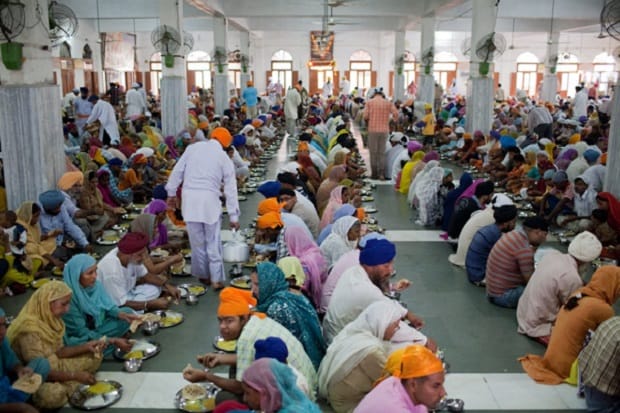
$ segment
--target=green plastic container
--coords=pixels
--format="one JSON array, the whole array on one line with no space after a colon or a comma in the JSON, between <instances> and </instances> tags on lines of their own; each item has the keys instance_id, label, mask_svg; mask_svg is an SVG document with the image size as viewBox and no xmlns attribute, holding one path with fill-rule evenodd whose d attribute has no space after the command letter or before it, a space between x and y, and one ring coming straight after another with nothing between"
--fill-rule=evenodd
<instances>
[{"instance_id":1,"label":"green plastic container","mask_svg":"<svg viewBox=\"0 0 620 413\"><path fill-rule=\"evenodd\" d=\"M164 56L164 63L166 67L170 68L174 67L174 55L169 54Z\"/></svg>"}]
</instances>

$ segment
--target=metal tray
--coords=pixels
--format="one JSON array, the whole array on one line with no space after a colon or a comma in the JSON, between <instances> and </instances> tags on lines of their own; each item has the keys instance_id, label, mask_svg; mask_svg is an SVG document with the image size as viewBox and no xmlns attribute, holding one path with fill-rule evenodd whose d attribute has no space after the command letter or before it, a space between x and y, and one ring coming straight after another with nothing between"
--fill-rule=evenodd
<instances>
[{"instance_id":1,"label":"metal tray","mask_svg":"<svg viewBox=\"0 0 620 413\"><path fill-rule=\"evenodd\" d=\"M161 345L155 341L142 339L138 339L133 343L132 351L136 351L140 350L144 352L143 353L142 360L146 360L151 358L155 356L159 353L161 349ZM114 352L114 357L122 361L126 361L125 356L127 353L123 352L120 348L116 348Z\"/></svg>"},{"instance_id":2,"label":"metal tray","mask_svg":"<svg viewBox=\"0 0 620 413\"><path fill-rule=\"evenodd\" d=\"M93 410L102 409L110 406L117 402L122 396L123 392L123 388L121 384L112 380L101 380L100 382L108 383L114 387L115 389L103 394L94 394L89 392L90 385L81 384L69 398L69 403L75 408L88 411Z\"/></svg>"},{"instance_id":3,"label":"metal tray","mask_svg":"<svg viewBox=\"0 0 620 413\"><path fill-rule=\"evenodd\" d=\"M107 246L116 245L120 240L120 236L118 239L114 240L105 240L101 237L96 240L97 244Z\"/></svg>"},{"instance_id":4,"label":"metal tray","mask_svg":"<svg viewBox=\"0 0 620 413\"><path fill-rule=\"evenodd\" d=\"M222 336L218 335L214 337L213 342L213 346L216 350L228 353L235 353L236 351L237 340L226 341ZM233 345L232 343L234 343L234 347Z\"/></svg>"},{"instance_id":5,"label":"metal tray","mask_svg":"<svg viewBox=\"0 0 620 413\"><path fill-rule=\"evenodd\" d=\"M215 399L217 394L220 390L219 388L211 383L195 383L205 388L207 394L205 398L194 400L187 400L182 397L183 388L179 389L175 396L174 404L176 408L182 411L193 413L198 412L202 413L214 410L215 406Z\"/></svg>"},{"instance_id":6,"label":"metal tray","mask_svg":"<svg viewBox=\"0 0 620 413\"><path fill-rule=\"evenodd\" d=\"M172 270L170 270L170 274L174 276L181 277L187 277L192 275L191 272L191 264L187 263L186 263L183 268L180 272L176 272Z\"/></svg>"},{"instance_id":7,"label":"metal tray","mask_svg":"<svg viewBox=\"0 0 620 413\"><path fill-rule=\"evenodd\" d=\"M208 289L208 288L199 284L191 283L184 283L177 286L179 289L181 298L185 298L187 295L190 288L197 290L193 292L196 294L194 295L200 296L205 295ZM199 288L203 289L200 291L198 291L198 287Z\"/></svg>"},{"instance_id":8,"label":"metal tray","mask_svg":"<svg viewBox=\"0 0 620 413\"><path fill-rule=\"evenodd\" d=\"M246 275L234 278L230 281L230 285L237 288L246 290L250 290L251 288L251 280L250 276Z\"/></svg>"},{"instance_id":9,"label":"metal tray","mask_svg":"<svg viewBox=\"0 0 620 413\"><path fill-rule=\"evenodd\" d=\"M167 328L174 327L184 322L184 315L179 312L167 310L166 311L162 310L158 310L153 312L155 314L161 317L161 319L159 322L160 328ZM178 320L174 321L167 322L166 319L171 318Z\"/></svg>"},{"instance_id":10,"label":"metal tray","mask_svg":"<svg viewBox=\"0 0 620 413\"><path fill-rule=\"evenodd\" d=\"M368 207L364 207L365 212L368 213L375 213L377 212L377 208L374 206L366 206Z\"/></svg>"}]
</instances>

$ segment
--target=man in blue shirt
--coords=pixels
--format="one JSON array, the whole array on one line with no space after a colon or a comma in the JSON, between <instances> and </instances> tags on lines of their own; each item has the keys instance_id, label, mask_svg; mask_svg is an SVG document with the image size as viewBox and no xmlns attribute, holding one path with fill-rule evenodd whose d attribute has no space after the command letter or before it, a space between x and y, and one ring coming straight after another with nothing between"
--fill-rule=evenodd
<instances>
[{"instance_id":1,"label":"man in blue shirt","mask_svg":"<svg viewBox=\"0 0 620 413\"><path fill-rule=\"evenodd\" d=\"M486 267L488 257L494 245L500 238L503 233L510 232L515 228L517 213L517 208L513 205L506 205L495 209L494 214L495 223L481 228L477 231L472 240L466 255L466 268L469 281L478 286L484 286Z\"/></svg>"},{"instance_id":2,"label":"man in blue shirt","mask_svg":"<svg viewBox=\"0 0 620 413\"><path fill-rule=\"evenodd\" d=\"M247 87L243 90L242 97L245 102L246 106L246 119L253 119L257 117L258 113L257 109L258 97L258 93L257 89L253 85L253 81L248 79L247 83Z\"/></svg>"},{"instance_id":3,"label":"man in blue shirt","mask_svg":"<svg viewBox=\"0 0 620 413\"><path fill-rule=\"evenodd\" d=\"M67 241L66 236L76 242L78 248L91 252L93 247L89 243L84 233L75 223L68 213L66 208L63 204L66 198L61 191L55 190L50 190L39 195L39 202L42 207L39 223L42 234L48 234L55 230L58 234L56 238L57 247L61 247L64 241ZM54 255L58 255L57 252L62 255L62 248L58 248Z\"/></svg>"}]
</instances>

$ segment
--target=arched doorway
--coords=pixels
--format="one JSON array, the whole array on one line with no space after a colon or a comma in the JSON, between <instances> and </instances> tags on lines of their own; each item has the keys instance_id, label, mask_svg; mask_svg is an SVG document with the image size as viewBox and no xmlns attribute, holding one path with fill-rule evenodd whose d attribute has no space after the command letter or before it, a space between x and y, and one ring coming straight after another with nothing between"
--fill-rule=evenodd
<instances>
[{"instance_id":1,"label":"arched doorway","mask_svg":"<svg viewBox=\"0 0 620 413\"><path fill-rule=\"evenodd\" d=\"M616 70L616 63L614 57L607 52L603 52L593 58L593 68L592 72L585 72L585 82L596 86L599 96L610 95L612 91L611 89L617 82L618 78L618 74Z\"/></svg>"},{"instance_id":2,"label":"arched doorway","mask_svg":"<svg viewBox=\"0 0 620 413\"><path fill-rule=\"evenodd\" d=\"M457 66L458 58L452 53L443 51L436 54L434 58L433 69L433 75L436 81L443 89L446 93L450 93L452 84L455 80L457 75Z\"/></svg>"},{"instance_id":3,"label":"arched doorway","mask_svg":"<svg viewBox=\"0 0 620 413\"><path fill-rule=\"evenodd\" d=\"M155 52L151 57L149 63L149 74L146 79L147 79L146 90L156 96L159 96L160 86L161 88L162 68L161 52Z\"/></svg>"},{"instance_id":4,"label":"arched doorway","mask_svg":"<svg viewBox=\"0 0 620 413\"><path fill-rule=\"evenodd\" d=\"M415 55L409 51L405 51L403 58L402 73L404 77L404 85L405 89L413 81L417 84L415 68ZM393 70L390 73L390 87L389 92L390 96L394 96L394 78L395 74Z\"/></svg>"},{"instance_id":5,"label":"arched doorway","mask_svg":"<svg viewBox=\"0 0 620 413\"><path fill-rule=\"evenodd\" d=\"M196 50L198 51L192 51L187 57L187 81L188 93L191 93L193 88L200 89L210 89L212 86L212 71L211 56L207 52Z\"/></svg>"},{"instance_id":6,"label":"arched doorway","mask_svg":"<svg viewBox=\"0 0 620 413\"><path fill-rule=\"evenodd\" d=\"M538 70L539 60L537 56L530 52L524 52L517 57L516 64L516 72L511 73L511 80L510 95L515 96L516 94L516 90L524 90L529 97L536 96L538 86L542 80L542 74Z\"/></svg>"},{"instance_id":7,"label":"arched doorway","mask_svg":"<svg viewBox=\"0 0 620 413\"><path fill-rule=\"evenodd\" d=\"M266 72L266 80L268 85L270 77L274 83L279 83L283 86L284 94L288 88L297 82L297 76L293 76L298 72L293 70L293 59L291 54L284 50L279 50L272 54L271 61L270 70Z\"/></svg>"},{"instance_id":8,"label":"arched doorway","mask_svg":"<svg viewBox=\"0 0 620 413\"><path fill-rule=\"evenodd\" d=\"M74 68L73 61L71 55L71 50L70 45L66 42L62 42L59 47L59 56L61 80L61 84L62 92L63 96L71 91L75 87L74 72Z\"/></svg>"},{"instance_id":9,"label":"arched doorway","mask_svg":"<svg viewBox=\"0 0 620 413\"><path fill-rule=\"evenodd\" d=\"M351 54L349 61L349 70L344 72L350 82L350 86L352 91L357 87L358 91L358 96L365 96L368 89L376 85L376 71L373 72L372 57L366 50L357 50Z\"/></svg>"},{"instance_id":10,"label":"arched doorway","mask_svg":"<svg viewBox=\"0 0 620 413\"><path fill-rule=\"evenodd\" d=\"M559 58L556 67L556 71L558 79L558 94L563 98L570 97L574 97L576 92L575 87L579 84L581 76L579 68L579 60L576 55L566 52L559 54Z\"/></svg>"}]
</instances>

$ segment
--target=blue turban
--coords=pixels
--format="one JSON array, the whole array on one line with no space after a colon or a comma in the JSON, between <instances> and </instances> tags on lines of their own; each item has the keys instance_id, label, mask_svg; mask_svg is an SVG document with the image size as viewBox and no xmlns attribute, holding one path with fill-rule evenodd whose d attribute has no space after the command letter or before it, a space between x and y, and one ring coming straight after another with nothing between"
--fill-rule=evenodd
<instances>
[{"instance_id":1,"label":"blue turban","mask_svg":"<svg viewBox=\"0 0 620 413\"><path fill-rule=\"evenodd\" d=\"M153 188L152 197L154 199L166 200L168 196L164 184L159 184L161 185L158 185Z\"/></svg>"},{"instance_id":2,"label":"blue turban","mask_svg":"<svg viewBox=\"0 0 620 413\"><path fill-rule=\"evenodd\" d=\"M281 188L281 183L278 181L267 181L258 187L257 191L267 198L276 197L278 196Z\"/></svg>"},{"instance_id":3,"label":"blue turban","mask_svg":"<svg viewBox=\"0 0 620 413\"><path fill-rule=\"evenodd\" d=\"M359 260L360 264L364 265L373 266L385 264L391 262L394 258L396 254L396 250L395 245L386 239L374 239L366 242L366 247L361 250Z\"/></svg>"},{"instance_id":4,"label":"blue turban","mask_svg":"<svg viewBox=\"0 0 620 413\"><path fill-rule=\"evenodd\" d=\"M61 191L57 190L49 190L39 195L39 201L45 210L52 210L60 206L64 201L65 197Z\"/></svg>"},{"instance_id":5,"label":"blue turban","mask_svg":"<svg viewBox=\"0 0 620 413\"><path fill-rule=\"evenodd\" d=\"M245 119L242 124L243 124L243 126L247 125L252 123L252 119Z\"/></svg>"},{"instance_id":6,"label":"blue turban","mask_svg":"<svg viewBox=\"0 0 620 413\"><path fill-rule=\"evenodd\" d=\"M490 136L496 140L502 139L501 138L501 136L499 132L495 130L491 130L489 134L490 134Z\"/></svg>"},{"instance_id":7,"label":"blue turban","mask_svg":"<svg viewBox=\"0 0 620 413\"><path fill-rule=\"evenodd\" d=\"M267 120L267 116L264 114L260 115L259 114L258 119L259 119L263 121L265 123Z\"/></svg>"},{"instance_id":8,"label":"blue turban","mask_svg":"<svg viewBox=\"0 0 620 413\"><path fill-rule=\"evenodd\" d=\"M246 144L246 139L245 135L241 134L233 136L233 140L232 145L236 147L241 146Z\"/></svg>"},{"instance_id":9,"label":"blue turban","mask_svg":"<svg viewBox=\"0 0 620 413\"><path fill-rule=\"evenodd\" d=\"M500 144L502 149L507 149L512 147L516 147L516 140L512 137L508 135L502 135L500 138Z\"/></svg>"},{"instance_id":10,"label":"blue turban","mask_svg":"<svg viewBox=\"0 0 620 413\"><path fill-rule=\"evenodd\" d=\"M597 151L593 149L588 149L583 153L583 157L585 158L588 163L593 163L600 157L600 153Z\"/></svg>"},{"instance_id":11,"label":"blue turban","mask_svg":"<svg viewBox=\"0 0 620 413\"><path fill-rule=\"evenodd\" d=\"M123 161L119 158L116 157L109 160L108 163L111 166L121 166L123 163Z\"/></svg>"},{"instance_id":12,"label":"blue turban","mask_svg":"<svg viewBox=\"0 0 620 413\"><path fill-rule=\"evenodd\" d=\"M543 179L548 180L548 179L552 179L554 175L557 172L553 169L549 169L545 171L543 175Z\"/></svg>"},{"instance_id":13,"label":"blue turban","mask_svg":"<svg viewBox=\"0 0 620 413\"><path fill-rule=\"evenodd\" d=\"M280 110L281 108L281 106L279 105L273 105L271 109L276 112Z\"/></svg>"},{"instance_id":14,"label":"blue turban","mask_svg":"<svg viewBox=\"0 0 620 413\"><path fill-rule=\"evenodd\" d=\"M263 340L259 340L255 341L254 345L255 351L255 360L263 358L272 358L277 360L285 364L287 363L288 354L288 350L286 345L284 341L280 338L271 336Z\"/></svg>"}]
</instances>

